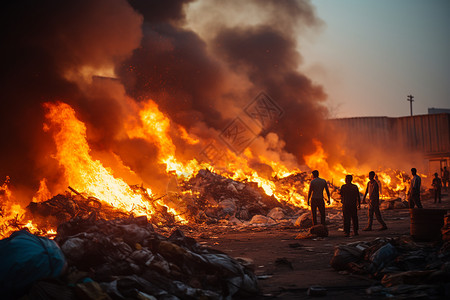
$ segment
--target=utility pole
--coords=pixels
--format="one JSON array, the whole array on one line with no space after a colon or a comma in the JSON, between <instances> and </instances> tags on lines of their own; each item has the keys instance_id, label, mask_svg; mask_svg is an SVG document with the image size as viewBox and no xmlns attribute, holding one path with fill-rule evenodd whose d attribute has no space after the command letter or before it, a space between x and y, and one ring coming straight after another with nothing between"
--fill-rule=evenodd
<instances>
[{"instance_id":1,"label":"utility pole","mask_svg":"<svg viewBox=\"0 0 450 300\"><path fill-rule=\"evenodd\" d=\"M415 96L409 95L407 97L407 101L411 102L410 103L410 112L411 116L413 116L412 103L414 100L413 101L414 97Z\"/></svg>"}]
</instances>

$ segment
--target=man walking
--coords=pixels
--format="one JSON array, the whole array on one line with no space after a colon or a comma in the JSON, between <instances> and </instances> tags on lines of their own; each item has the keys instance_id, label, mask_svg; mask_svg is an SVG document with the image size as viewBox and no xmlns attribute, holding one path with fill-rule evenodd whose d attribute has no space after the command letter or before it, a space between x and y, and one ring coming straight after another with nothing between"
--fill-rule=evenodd
<instances>
[{"instance_id":1,"label":"man walking","mask_svg":"<svg viewBox=\"0 0 450 300\"><path fill-rule=\"evenodd\" d=\"M409 192L409 204L410 208L414 208L416 206L419 208L423 208L421 202L420 198L421 178L417 175L417 171L416 168L412 168L411 171L413 177L411 180Z\"/></svg>"},{"instance_id":2,"label":"man walking","mask_svg":"<svg viewBox=\"0 0 450 300\"><path fill-rule=\"evenodd\" d=\"M315 169L312 173L313 179L310 184L308 195L308 199L307 200L308 206L311 206L312 217L313 225L317 225L317 221L316 219L317 213L317 209L319 210L321 217L321 224L325 225L325 205L324 201L323 192L325 190L327 194L328 200L328 204L331 204L330 194L327 183L323 178L319 178L319 171ZM311 203L310 201L311 198Z\"/></svg>"},{"instance_id":3,"label":"man walking","mask_svg":"<svg viewBox=\"0 0 450 300\"><path fill-rule=\"evenodd\" d=\"M377 221L383 226L378 230L386 230L387 227L384 221L383 221L379 207L379 187L377 181L373 178L375 178L375 172L370 170L369 175L369 181L367 185L366 191L363 198L363 203L368 193L369 204L368 217L368 226L362 231L372 231L373 215L375 213Z\"/></svg>"},{"instance_id":4,"label":"man walking","mask_svg":"<svg viewBox=\"0 0 450 300\"><path fill-rule=\"evenodd\" d=\"M350 236L350 230L351 220L353 223L353 231L354 237L358 235L358 225L357 207L360 208L361 202L360 194L358 188L355 184L352 184L353 175L346 175L345 182L347 183L343 185L340 190L344 222L344 232L346 237Z\"/></svg>"}]
</instances>

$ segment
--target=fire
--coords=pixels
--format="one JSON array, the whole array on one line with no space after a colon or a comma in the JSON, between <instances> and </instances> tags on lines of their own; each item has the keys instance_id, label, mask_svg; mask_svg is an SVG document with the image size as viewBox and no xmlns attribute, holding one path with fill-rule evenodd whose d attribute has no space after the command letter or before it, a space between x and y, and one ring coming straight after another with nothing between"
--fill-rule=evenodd
<instances>
[{"instance_id":1,"label":"fire","mask_svg":"<svg viewBox=\"0 0 450 300\"><path fill-rule=\"evenodd\" d=\"M136 105L135 114L130 116L125 128L129 139L137 138L144 139L157 147L158 151L157 158L159 163L166 171L169 177L176 180L177 184L188 180L197 174L199 170L206 168L223 176L237 181L254 183L268 196L272 197L283 204L306 208L306 198L311 178L309 170L318 169L321 176L329 181L330 190L334 196L344 181L345 175L352 174L357 187L363 194L368 179L365 171L355 168L346 168L340 163L329 164L328 156L319 140L315 140L316 151L312 154L304 156L305 163L310 168L307 172L288 167L280 161L275 161L261 155L256 156L249 147L239 155L226 148L222 160L215 165L207 163L199 163L196 159L182 160L177 157L177 151L172 136L177 135L188 145L198 145L201 141L195 137L190 136L184 127L173 123L159 108L155 101L149 100ZM85 124L77 118L75 110L64 102L44 103L46 109L44 131L52 134L56 147L55 158L64 171L64 177L59 184L64 183L75 192L81 192L80 197L91 197L107 203L116 209L138 215L150 216L161 213L169 213L179 222L187 222L180 210L186 209L187 203L183 203L184 196L202 197L191 191L177 189L169 191L166 198L162 197L155 199L151 188L131 186L121 178L114 176L113 171L103 166L102 162L91 157L91 150L87 140ZM53 228L39 229L32 220L25 220L26 210L12 201L8 178L0 188L2 203L0 210L2 221L0 233L4 235L15 228L27 228L32 232L39 232L51 237L56 234ZM402 172L389 169L377 172L383 197L397 197L407 189L407 176ZM48 200L52 196L47 186L47 182L45 178L40 181L39 189L32 201L38 203ZM255 161L262 167L252 167Z\"/></svg>"},{"instance_id":2,"label":"fire","mask_svg":"<svg viewBox=\"0 0 450 300\"><path fill-rule=\"evenodd\" d=\"M153 100L147 100L143 105L139 112L139 123L134 120L127 126L128 130L127 133L130 138L143 138L157 145L159 150L158 158L160 163L166 165L166 172L174 172L179 176L189 178L201 169L200 164L194 159L184 164L176 159L176 148L170 135L171 121L159 109L158 105ZM189 136L184 128L180 126L178 126L184 140L191 144L195 144L199 141Z\"/></svg>"},{"instance_id":3,"label":"fire","mask_svg":"<svg viewBox=\"0 0 450 300\"><path fill-rule=\"evenodd\" d=\"M27 228L32 232L38 232L38 229L32 220L25 220L26 211L21 205L17 204L15 200L12 192L9 186L10 182L10 178L7 176L5 181L1 187L0 185L0 216L2 221L0 224L0 237L6 237L10 235L13 231L22 229Z\"/></svg>"},{"instance_id":4,"label":"fire","mask_svg":"<svg viewBox=\"0 0 450 300\"><path fill-rule=\"evenodd\" d=\"M33 202L42 202L51 198L52 195L47 186L47 179L45 178L43 178L40 182L39 188L35 195L32 199Z\"/></svg>"},{"instance_id":5,"label":"fire","mask_svg":"<svg viewBox=\"0 0 450 300\"><path fill-rule=\"evenodd\" d=\"M129 212L133 212L138 215L150 215L154 213L153 207L144 198L141 194L135 193L125 181L112 175L112 171L104 167L100 161L92 159L90 155L90 149L86 139L86 125L77 119L75 112L69 105L61 102L55 103L46 103L45 106L47 110L46 116L47 122L43 128L47 131L52 131L57 150L55 157L64 169L65 175L68 185L79 191L107 202L114 207ZM156 130L163 131L165 124L161 123ZM152 122L149 118L147 122ZM153 119L153 121L161 121Z\"/></svg>"},{"instance_id":6,"label":"fire","mask_svg":"<svg viewBox=\"0 0 450 300\"><path fill-rule=\"evenodd\" d=\"M345 183L345 176L349 174L353 175L353 183L357 185L360 192L364 193L365 191L368 180L368 170L363 170L355 168L346 168L341 164L338 163L330 166L327 160L327 155L324 150L320 141L314 139L314 143L316 147L316 152L311 155L304 157L306 164L312 169L320 170L320 174L323 174L323 177L331 181L332 184L338 187ZM374 170L376 174L376 180L378 180L381 187L380 194L382 198L391 197L398 197L400 193L405 192L408 187L408 183L405 173L400 171L389 169L385 169L383 170Z\"/></svg>"}]
</instances>

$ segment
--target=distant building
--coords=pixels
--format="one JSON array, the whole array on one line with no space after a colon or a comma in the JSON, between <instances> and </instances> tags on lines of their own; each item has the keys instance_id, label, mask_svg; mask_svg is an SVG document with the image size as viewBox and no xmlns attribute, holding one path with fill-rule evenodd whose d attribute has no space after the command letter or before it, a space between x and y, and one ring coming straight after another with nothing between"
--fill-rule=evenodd
<instances>
[{"instance_id":1,"label":"distant building","mask_svg":"<svg viewBox=\"0 0 450 300\"><path fill-rule=\"evenodd\" d=\"M412 116L395 118L385 117L363 117L336 119L329 120L338 130L349 133L352 140L358 141L358 145L350 145L356 147L362 144L368 144L383 149L387 152L397 147L407 149L413 149L418 152L423 154L423 158L428 164L428 170L423 170L429 173L429 175L440 170L445 166L450 166L450 112L444 113Z\"/></svg>"},{"instance_id":2,"label":"distant building","mask_svg":"<svg viewBox=\"0 0 450 300\"><path fill-rule=\"evenodd\" d=\"M449 114L450 113L450 109L440 108L428 108L428 114L438 114L445 113Z\"/></svg>"}]
</instances>

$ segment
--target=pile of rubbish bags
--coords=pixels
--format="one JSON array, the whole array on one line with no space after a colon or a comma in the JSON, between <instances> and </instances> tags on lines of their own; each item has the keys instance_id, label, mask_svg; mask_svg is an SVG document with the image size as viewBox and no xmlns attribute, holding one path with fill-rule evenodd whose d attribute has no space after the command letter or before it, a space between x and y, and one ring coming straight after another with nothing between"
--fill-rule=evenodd
<instances>
[{"instance_id":1,"label":"pile of rubbish bags","mask_svg":"<svg viewBox=\"0 0 450 300\"><path fill-rule=\"evenodd\" d=\"M176 229L167 237L157 233L145 217L130 218L125 219L103 220L76 218L59 226L57 235L54 241L59 245L67 262L64 274L50 279L38 280L26 287L28 299L147 299L151 300L202 299L229 299L233 297L242 298L258 294L259 290L257 279L252 270L248 269L245 264L219 251L201 246L192 238L185 236L182 231ZM25 265L17 272L26 272L32 269L32 265Z\"/></svg>"},{"instance_id":2,"label":"pile of rubbish bags","mask_svg":"<svg viewBox=\"0 0 450 300\"><path fill-rule=\"evenodd\" d=\"M329 264L336 270L360 275L368 275L380 283L366 290L368 294L381 294L389 297L393 296L401 298L450 296L450 241L438 243L416 243L409 237L399 237L397 238L380 238L367 242L358 242L337 246Z\"/></svg>"}]
</instances>

